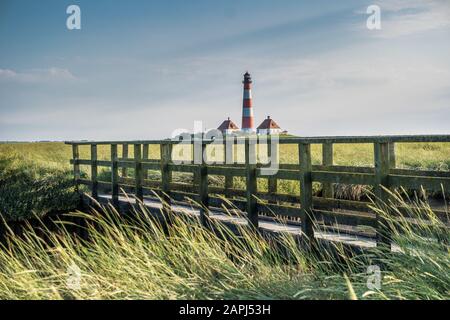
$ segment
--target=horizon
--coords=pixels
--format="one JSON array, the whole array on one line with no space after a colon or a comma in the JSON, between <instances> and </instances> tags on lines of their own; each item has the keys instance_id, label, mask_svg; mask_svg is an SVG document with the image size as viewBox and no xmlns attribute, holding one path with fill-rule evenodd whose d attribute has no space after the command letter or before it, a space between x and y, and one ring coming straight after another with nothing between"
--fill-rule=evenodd
<instances>
[{"instance_id":1,"label":"horizon","mask_svg":"<svg viewBox=\"0 0 450 320\"><path fill-rule=\"evenodd\" d=\"M303 137L438 134L450 134L450 9L450 3L442 0L347 1L343 2L285 0L282 5L270 1L210 1L200 0L187 3L179 0L169 2L157 1L71 1L48 0L37 2L3 0L0 4L0 141L26 142L84 140L154 140L166 138L176 129L193 130L195 121L202 121L204 129L217 128L228 116L241 128L243 74L248 70L253 78L253 100L256 126L269 116L290 134ZM66 25L68 5L79 5L81 12L81 30L69 30ZM366 25L369 15L365 10L374 3L381 8L381 30L369 30Z\"/></svg>"}]
</instances>

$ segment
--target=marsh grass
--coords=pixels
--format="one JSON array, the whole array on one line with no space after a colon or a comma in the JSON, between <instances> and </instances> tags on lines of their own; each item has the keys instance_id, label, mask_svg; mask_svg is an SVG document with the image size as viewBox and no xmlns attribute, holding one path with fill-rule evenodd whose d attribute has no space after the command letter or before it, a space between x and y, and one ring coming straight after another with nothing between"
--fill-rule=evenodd
<instances>
[{"instance_id":1,"label":"marsh grass","mask_svg":"<svg viewBox=\"0 0 450 320\"><path fill-rule=\"evenodd\" d=\"M77 212L70 214L86 221L84 225L89 235L89 240L84 240L68 231L70 225L60 222L56 231L49 231L44 224L40 235L29 226L20 238L8 229L8 240L0 252L0 299L7 299L450 299L450 267L448 246L449 230L436 216L428 205L422 202L406 203L399 194L393 193L390 202L373 206L393 230L393 239L401 252L394 253L376 249L357 255L347 250L340 244L325 245L318 242L316 250L303 250L293 236L284 233L278 237L269 237L243 226L237 226L237 233L215 220L208 220L209 228L205 228L195 219L168 211L162 211L166 220L157 220L140 202L127 217L110 206L102 206L88 213ZM381 288L369 290L367 286L367 266L376 264L381 268ZM408 215L415 219L415 227L411 228L411 220L394 215L397 205L408 206ZM71 268L74 264L80 271L79 286L74 288ZM229 203L223 206L229 214L239 211Z\"/></svg>"}]
</instances>

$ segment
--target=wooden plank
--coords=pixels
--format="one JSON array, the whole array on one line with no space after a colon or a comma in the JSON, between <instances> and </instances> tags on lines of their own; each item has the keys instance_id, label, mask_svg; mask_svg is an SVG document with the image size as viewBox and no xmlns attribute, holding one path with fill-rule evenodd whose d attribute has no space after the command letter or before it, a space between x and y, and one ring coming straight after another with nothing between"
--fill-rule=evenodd
<instances>
[{"instance_id":1,"label":"wooden plank","mask_svg":"<svg viewBox=\"0 0 450 320\"><path fill-rule=\"evenodd\" d=\"M73 161L73 170L75 184L80 178L81 176L80 170L79 159L79 146L78 144L74 144L72 145ZM79 189L77 184L75 187L77 192L79 192Z\"/></svg>"},{"instance_id":2,"label":"wooden plank","mask_svg":"<svg viewBox=\"0 0 450 320\"><path fill-rule=\"evenodd\" d=\"M355 226L365 225L366 226L377 227L377 223L375 214L365 213L367 214L357 213L339 212L335 212L327 210L314 210L314 217L317 222L322 222L326 224L335 224Z\"/></svg>"},{"instance_id":3,"label":"wooden plank","mask_svg":"<svg viewBox=\"0 0 450 320\"><path fill-rule=\"evenodd\" d=\"M214 175L222 175L226 177L227 176L236 176L245 177L246 173L245 168L240 168L224 167L212 166L208 166L208 173Z\"/></svg>"},{"instance_id":4,"label":"wooden plank","mask_svg":"<svg viewBox=\"0 0 450 320\"><path fill-rule=\"evenodd\" d=\"M248 136L245 140L245 153L246 175L246 199L247 203L246 207L247 217L250 223L253 227L258 228L258 223L257 200L253 197L256 195L257 191L256 166L256 145L251 140Z\"/></svg>"},{"instance_id":5,"label":"wooden plank","mask_svg":"<svg viewBox=\"0 0 450 320\"><path fill-rule=\"evenodd\" d=\"M162 183L161 188L163 193L163 199L165 203L165 204L170 205L170 186L171 178L169 165L170 159L170 152L169 145L167 144L161 144L160 146L161 160L160 166Z\"/></svg>"},{"instance_id":6,"label":"wooden plank","mask_svg":"<svg viewBox=\"0 0 450 320\"><path fill-rule=\"evenodd\" d=\"M322 145L322 164L325 166L333 166L333 144L329 143L325 143L323 144ZM334 198L334 191L333 184L328 182L326 182L322 184L323 192L323 197L326 198Z\"/></svg>"},{"instance_id":7,"label":"wooden plank","mask_svg":"<svg viewBox=\"0 0 450 320\"><path fill-rule=\"evenodd\" d=\"M321 182L336 183L349 184L372 185L376 184L375 176L372 174L354 173L332 172L312 171L312 177L313 181Z\"/></svg>"},{"instance_id":8,"label":"wooden plank","mask_svg":"<svg viewBox=\"0 0 450 320\"><path fill-rule=\"evenodd\" d=\"M97 157L98 159L97 152L97 145L93 144L91 146L91 179L92 183L91 192L91 196L95 199L99 198L98 197L98 176Z\"/></svg>"},{"instance_id":9,"label":"wooden plank","mask_svg":"<svg viewBox=\"0 0 450 320\"><path fill-rule=\"evenodd\" d=\"M404 169L400 169L394 168L396 169L390 169L390 174L395 175L412 176L417 177L415 176L436 177L450 177L450 171L445 171L425 170Z\"/></svg>"},{"instance_id":10,"label":"wooden plank","mask_svg":"<svg viewBox=\"0 0 450 320\"><path fill-rule=\"evenodd\" d=\"M396 166L396 146L395 142L391 142L389 143L388 144L389 161L389 165L390 169L394 169Z\"/></svg>"},{"instance_id":11,"label":"wooden plank","mask_svg":"<svg viewBox=\"0 0 450 320\"><path fill-rule=\"evenodd\" d=\"M311 144L299 144L298 148L299 156L299 161L300 189L300 212L301 226L303 234L310 240L314 239L313 223L311 217L313 204L312 199L312 174L311 151Z\"/></svg>"},{"instance_id":12,"label":"wooden plank","mask_svg":"<svg viewBox=\"0 0 450 320\"><path fill-rule=\"evenodd\" d=\"M289 180L293 181L294 180L298 180L298 166L297 164L297 168L294 172L294 170L285 170L279 169L272 177L279 180ZM256 172L257 177L263 178L267 178L267 175L263 174L263 170L262 168L258 168L257 167Z\"/></svg>"},{"instance_id":13,"label":"wooden plank","mask_svg":"<svg viewBox=\"0 0 450 320\"><path fill-rule=\"evenodd\" d=\"M230 138L226 137L225 136L224 143L224 164L226 165L233 164L234 162L234 137L232 143L229 142ZM226 197L231 195L226 191L233 189L233 183L234 179L233 175L225 175L225 193Z\"/></svg>"},{"instance_id":14,"label":"wooden plank","mask_svg":"<svg viewBox=\"0 0 450 320\"><path fill-rule=\"evenodd\" d=\"M387 203L388 195L384 189L383 191L383 187L389 188L389 148L388 143L374 143L374 155L375 177L374 191L376 198L376 202L378 202L382 207L384 203ZM376 229L377 233L377 245L381 246L386 250L390 250L391 244L391 239L390 233L387 227L385 219L379 214L377 213L376 219L377 223Z\"/></svg>"},{"instance_id":15,"label":"wooden plank","mask_svg":"<svg viewBox=\"0 0 450 320\"><path fill-rule=\"evenodd\" d=\"M142 201L143 201L143 194L142 183L143 179L142 160L142 154L141 145L139 144L135 144L134 146L134 150L135 172L135 192L136 198Z\"/></svg>"},{"instance_id":16,"label":"wooden plank","mask_svg":"<svg viewBox=\"0 0 450 320\"><path fill-rule=\"evenodd\" d=\"M142 164L142 168L145 170L160 170L161 168L161 162L159 161L157 162L143 162Z\"/></svg>"},{"instance_id":17,"label":"wooden plank","mask_svg":"<svg viewBox=\"0 0 450 320\"><path fill-rule=\"evenodd\" d=\"M144 144L143 147L143 161L147 161L149 158L149 144ZM144 168L143 169L143 179L148 179L148 170Z\"/></svg>"},{"instance_id":18,"label":"wooden plank","mask_svg":"<svg viewBox=\"0 0 450 320\"><path fill-rule=\"evenodd\" d=\"M208 189L210 194L220 194L224 195L229 194L227 195L231 197L233 196L246 197L246 190L238 189L232 188L234 189L226 189L219 187L209 186Z\"/></svg>"},{"instance_id":19,"label":"wooden plank","mask_svg":"<svg viewBox=\"0 0 450 320\"><path fill-rule=\"evenodd\" d=\"M374 167L366 167L352 166L348 166L328 165L329 166L321 165L312 165L313 171L325 171L330 172L351 173L360 173L373 174L374 170Z\"/></svg>"},{"instance_id":20,"label":"wooden plank","mask_svg":"<svg viewBox=\"0 0 450 320\"><path fill-rule=\"evenodd\" d=\"M168 166L171 172L180 172L193 173L197 171L198 171L198 165L177 164L175 164L169 163Z\"/></svg>"},{"instance_id":21,"label":"wooden plank","mask_svg":"<svg viewBox=\"0 0 450 320\"><path fill-rule=\"evenodd\" d=\"M380 143L397 142L407 143L430 142L450 142L450 135L387 135L385 136L342 136L320 137L292 137L280 138L279 141L282 144L297 144L301 143L308 144L335 143ZM154 144L158 145L163 144L179 144L179 141L172 141L169 139L164 140L146 140L124 141L65 141L65 144L74 145L72 144L85 145L95 144L100 145L121 144L125 143L134 144ZM202 143L207 144L213 143L215 140L203 140ZM238 141L245 138L238 138Z\"/></svg>"},{"instance_id":22,"label":"wooden plank","mask_svg":"<svg viewBox=\"0 0 450 320\"><path fill-rule=\"evenodd\" d=\"M276 163L279 167L279 144L277 143L273 146L272 141L269 137L267 147L267 154L271 164ZM268 193L274 196L277 192L278 186L277 179L275 175L273 175L268 178ZM276 201L272 201L272 203L276 204L278 202Z\"/></svg>"},{"instance_id":23,"label":"wooden plank","mask_svg":"<svg viewBox=\"0 0 450 320\"><path fill-rule=\"evenodd\" d=\"M257 209L259 213L262 213L271 216L275 215L276 216L295 218L301 217L301 213L298 207L290 206L286 205L272 204L259 204L258 202Z\"/></svg>"},{"instance_id":24,"label":"wooden plank","mask_svg":"<svg viewBox=\"0 0 450 320\"><path fill-rule=\"evenodd\" d=\"M198 188L199 202L201 206L200 211L200 217L202 224L207 225L207 217L209 213L208 208L209 205L208 200L208 168L205 162L206 160L204 158L206 154L206 145L202 145L202 153L201 164L197 166L198 168L198 175L199 183Z\"/></svg>"},{"instance_id":25,"label":"wooden plank","mask_svg":"<svg viewBox=\"0 0 450 320\"><path fill-rule=\"evenodd\" d=\"M111 147L111 173L112 195L112 204L116 207L118 208L119 204L119 187L118 160L118 151L117 144L112 144Z\"/></svg>"},{"instance_id":26,"label":"wooden plank","mask_svg":"<svg viewBox=\"0 0 450 320\"><path fill-rule=\"evenodd\" d=\"M422 187L427 190L439 192L443 190L450 190L450 177L436 177L414 176L409 176L397 175L389 174L388 179L390 187L402 187L412 189L419 189Z\"/></svg>"},{"instance_id":27,"label":"wooden plank","mask_svg":"<svg viewBox=\"0 0 450 320\"><path fill-rule=\"evenodd\" d=\"M128 144L126 143L124 144L122 144L122 159L127 160L129 156L129 151ZM127 171L127 167L122 167L121 177L127 177L128 172Z\"/></svg>"}]
</instances>

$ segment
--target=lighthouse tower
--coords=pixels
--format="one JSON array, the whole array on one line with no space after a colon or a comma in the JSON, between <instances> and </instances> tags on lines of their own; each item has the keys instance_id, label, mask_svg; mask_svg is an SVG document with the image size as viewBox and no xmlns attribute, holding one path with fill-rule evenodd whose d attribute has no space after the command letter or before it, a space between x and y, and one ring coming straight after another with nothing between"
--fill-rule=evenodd
<instances>
[{"instance_id":1,"label":"lighthouse tower","mask_svg":"<svg viewBox=\"0 0 450 320\"><path fill-rule=\"evenodd\" d=\"M254 119L252 103L251 87L252 81L250 74L247 71L244 75L244 79L243 84L244 84L243 99L243 106L242 125L241 129L243 133L250 133L254 132Z\"/></svg>"}]
</instances>

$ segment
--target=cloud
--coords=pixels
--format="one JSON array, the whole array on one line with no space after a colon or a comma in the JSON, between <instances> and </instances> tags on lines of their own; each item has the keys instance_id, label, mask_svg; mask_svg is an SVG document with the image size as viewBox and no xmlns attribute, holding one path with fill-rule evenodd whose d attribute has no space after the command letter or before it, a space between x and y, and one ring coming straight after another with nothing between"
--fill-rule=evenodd
<instances>
[{"instance_id":1,"label":"cloud","mask_svg":"<svg viewBox=\"0 0 450 320\"><path fill-rule=\"evenodd\" d=\"M77 78L67 69L52 67L45 69L33 69L22 72L17 71L9 69L0 69L0 81L14 82L23 83L39 83L57 81L64 81L73 80Z\"/></svg>"}]
</instances>

